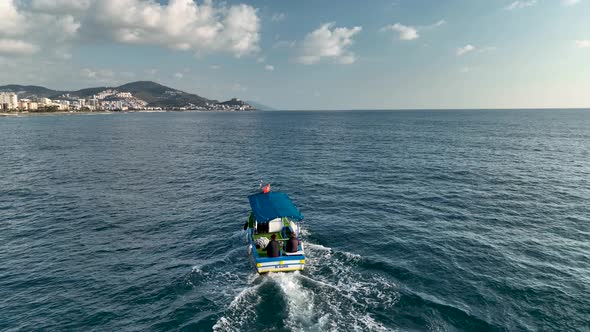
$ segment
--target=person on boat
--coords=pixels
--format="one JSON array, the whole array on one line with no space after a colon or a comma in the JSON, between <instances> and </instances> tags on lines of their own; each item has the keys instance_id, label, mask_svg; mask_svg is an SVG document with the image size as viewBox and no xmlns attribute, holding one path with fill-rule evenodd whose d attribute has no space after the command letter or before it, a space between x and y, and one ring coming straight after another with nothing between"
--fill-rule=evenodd
<instances>
[{"instance_id":1,"label":"person on boat","mask_svg":"<svg viewBox=\"0 0 590 332\"><path fill-rule=\"evenodd\" d=\"M267 255L269 257L278 257L280 253L280 248L279 244L276 240L276 236L277 235L273 234L271 236L271 240L266 247Z\"/></svg>"},{"instance_id":2,"label":"person on boat","mask_svg":"<svg viewBox=\"0 0 590 332\"><path fill-rule=\"evenodd\" d=\"M300 242L298 238L296 236L295 232L290 233L290 237L286 245L286 251L290 253L293 253L298 251L299 242Z\"/></svg>"}]
</instances>

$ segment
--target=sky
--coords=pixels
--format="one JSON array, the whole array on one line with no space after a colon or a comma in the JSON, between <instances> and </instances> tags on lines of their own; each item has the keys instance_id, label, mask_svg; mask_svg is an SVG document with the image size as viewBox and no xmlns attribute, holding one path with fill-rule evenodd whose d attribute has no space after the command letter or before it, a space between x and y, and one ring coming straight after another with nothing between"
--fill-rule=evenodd
<instances>
[{"instance_id":1,"label":"sky","mask_svg":"<svg viewBox=\"0 0 590 332\"><path fill-rule=\"evenodd\" d=\"M211 99L224 100L234 97L255 101L279 109L426 109L471 108L590 108L590 0L230 0L226 1L200 0L0 0L0 84L39 85L54 89L72 90L97 86L114 86L138 80L150 80Z\"/></svg>"}]
</instances>

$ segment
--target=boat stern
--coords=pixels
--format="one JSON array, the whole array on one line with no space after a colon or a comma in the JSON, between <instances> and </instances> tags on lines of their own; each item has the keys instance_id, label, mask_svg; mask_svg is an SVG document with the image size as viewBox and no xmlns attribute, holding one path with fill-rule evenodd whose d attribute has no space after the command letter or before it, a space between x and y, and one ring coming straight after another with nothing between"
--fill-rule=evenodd
<instances>
[{"instance_id":1,"label":"boat stern","mask_svg":"<svg viewBox=\"0 0 590 332\"><path fill-rule=\"evenodd\" d=\"M285 256L270 258L259 258L255 260L256 268L257 272L260 274L271 272L284 272L297 271L304 270L305 262L305 255L299 255L297 256Z\"/></svg>"}]
</instances>

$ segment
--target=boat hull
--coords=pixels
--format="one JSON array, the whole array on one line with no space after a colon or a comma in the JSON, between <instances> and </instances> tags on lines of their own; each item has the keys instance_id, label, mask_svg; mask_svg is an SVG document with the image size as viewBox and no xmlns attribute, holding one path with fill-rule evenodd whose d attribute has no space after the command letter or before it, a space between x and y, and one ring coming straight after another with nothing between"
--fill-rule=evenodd
<instances>
[{"instance_id":1,"label":"boat hull","mask_svg":"<svg viewBox=\"0 0 590 332\"><path fill-rule=\"evenodd\" d=\"M261 257L258 252L252 237L252 230L248 228L247 236L248 242L248 252L255 266L257 273L262 274L272 272L288 272L305 270L305 257L303 244L300 244L300 251L292 254L287 254L281 250L281 256L277 257Z\"/></svg>"},{"instance_id":2,"label":"boat hull","mask_svg":"<svg viewBox=\"0 0 590 332\"><path fill-rule=\"evenodd\" d=\"M254 258L255 263L257 272L260 274L272 272L287 272L304 270L305 262L305 256L301 255L302 256L285 256L273 258L260 258L258 259Z\"/></svg>"}]
</instances>

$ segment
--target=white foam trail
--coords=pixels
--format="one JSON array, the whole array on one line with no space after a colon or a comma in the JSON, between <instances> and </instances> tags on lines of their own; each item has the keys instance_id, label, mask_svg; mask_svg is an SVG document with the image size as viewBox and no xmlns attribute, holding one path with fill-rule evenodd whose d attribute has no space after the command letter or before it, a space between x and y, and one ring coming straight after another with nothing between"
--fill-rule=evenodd
<instances>
[{"instance_id":1,"label":"white foam trail","mask_svg":"<svg viewBox=\"0 0 590 332\"><path fill-rule=\"evenodd\" d=\"M297 271L293 273L273 273L269 274L269 278L270 278L279 285L287 300L288 306L288 313L289 321L286 323L294 329L299 330L309 330L314 314L314 294L309 290L303 287L300 282L300 273Z\"/></svg>"},{"instance_id":2,"label":"white foam trail","mask_svg":"<svg viewBox=\"0 0 590 332\"><path fill-rule=\"evenodd\" d=\"M319 244L315 244L310 242L304 242L305 247L317 250L327 251L331 251L332 249Z\"/></svg>"},{"instance_id":3,"label":"white foam trail","mask_svg":"<svg viewBox=\"0 0 590 332\"><path fill-rule=\"evenodd\" d=\"M359 260L362 258L361 255L349 252L343 251L334 251L332 248L328 247L322 245L309 242L305 242L305 247L314 250L323 251L333 253L339 253L345 256L350 259Z\"/></svg>"},{"instance_id":4,"label":"white foam trail","mask_svg":"<svg viewBox=\"0 0 590 332\"><path fill-rule=\"evenodd\" d=\"M400 295L396 285L386 277L364 271L358 263L363 260L360 255L333 249L322 245L306 242L306 270L303 274L298 272L290 273L273 273L263 276L254 274L249 276L248 284L253 286L246 287L233 299L224 314L213 327L214 332L250 330L258 318L255 309L262 299L259 288L268 282L276 283L287 305L287 316L284 326L293 331L390 331L370 314L372 308L386 310L397 303ZM199 267L195 266L195 272L199 272Z\"/></svg>"},{"instance_id":5,"label":"white foam trail","mask_svg":"<svg viewBox=\"0 0 590 332\"><path fill-rule=\"evenodd\" d=\"M311 234L311 232L306 228L300 226L299 231L302 236L307 236Z\"/></svg>"},{"instance_id":6,"label":"white foam trail","mask_svg":"<svg viewBox=\"0 0 590 332\"><path fill-rule=\"evenodd\" d=\"M266 282L264 281L256 285L244 288L232 301L226 311L226 315L219 318L213 327L213 331L232 331L241 330L241 329L245 323L255 320L257 315L254 309L261 299L255 292ZM253 275L249 279L249 283L253 282L257 279L258 275ZM254 302L250 299L254 296Z\"/></svg>"},{"instance_id":7,"label":"white foam trail","mask_svg":"<svg viewBox=\"0 0 590 332\"><path fill-rule=\"evenodd\" d=\"M336 291L340 290L337 287L329 283L323 282L324 281L314 279L310 277L304 275L300 275L301 278L306 280L312 283L314 283L320 286L326 287L330 287Z\"/></svg>"},{"instance_id":8,"label":"white foam trail","mask_svg":"<svg viewBox=\"0 0 590 332\"><path fill-rule=\"evenodd\" d=\"M361 259L361 255L344 251L340 252L345 255L347 258L355 260L359 260Z\"/></svg>"},{"instance_id":9,"label":"white foam trail","mask_svg":"<svg viewBox=\"0 0 590 332\"><path fill-rule=\"evenodd\" d=\"M319 301L316 305L318 329L323 331L328 330L333 331L348 330L371 331L388 331L389 329L378 322L369 314L363 313L369 308L381 307L385 309L395 305L399 299L399 292L396 285L385 277L360 271L358 263L362 260L362 256L354 253L336 250L317 244L306 242L306 263L306 275L299 276L308 282L318 286L315 295Z\"/></svg>"}]
</instances>

